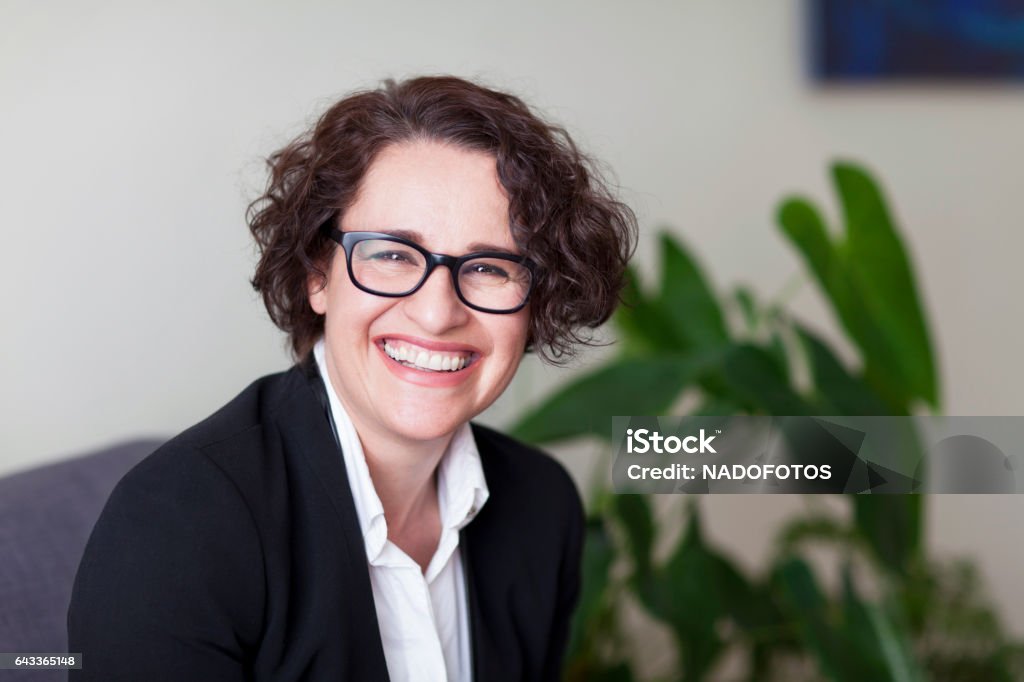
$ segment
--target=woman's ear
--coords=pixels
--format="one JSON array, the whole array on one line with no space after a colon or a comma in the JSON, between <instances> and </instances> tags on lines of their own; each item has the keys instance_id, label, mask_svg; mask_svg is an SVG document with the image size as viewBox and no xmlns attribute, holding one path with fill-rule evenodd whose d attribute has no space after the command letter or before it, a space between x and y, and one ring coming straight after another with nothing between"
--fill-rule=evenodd
<instances>
[{"instance_id":1,"label":"woman's ear","mask_svg":"<svg viewBox=\"0 0 1024 682\"><path fill-rule=\"evenodd\" d=\"M533 338L534 334L533 334L532 330L528 332L524 347L524 355L529 354L535 353L535 346Z\"/></svg>"},{"instance_id":2,"label":"woman's ear","mask_svg":"<svg viewBox=\"0 0 1024 682\"><path fill-rule=\"evenodd\" d=\"M321 262L316 264L313 270L307 273L307 284L308 300L313 311L320 315L326 314L328 293L328 269L325 263Z\"/></svg>"}]
</instances>

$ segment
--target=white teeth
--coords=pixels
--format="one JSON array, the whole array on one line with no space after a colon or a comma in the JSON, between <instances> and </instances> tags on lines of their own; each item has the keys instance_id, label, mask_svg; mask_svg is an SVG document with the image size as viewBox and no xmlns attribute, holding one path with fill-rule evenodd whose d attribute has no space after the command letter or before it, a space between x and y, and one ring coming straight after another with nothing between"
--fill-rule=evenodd
<instances>
[{"instance_id":1,"label":"white teeth","mask_svg":"<svg viewBox=\"0 0 1024 682\"><path fill-rule=\"evenodd\" d=\"M384 341L384 351L388 356L408 366L431 371L456 371L461 369L469 363L469 356L431 353L402 345L402 346Z\"/></svg>"}]
</instances>

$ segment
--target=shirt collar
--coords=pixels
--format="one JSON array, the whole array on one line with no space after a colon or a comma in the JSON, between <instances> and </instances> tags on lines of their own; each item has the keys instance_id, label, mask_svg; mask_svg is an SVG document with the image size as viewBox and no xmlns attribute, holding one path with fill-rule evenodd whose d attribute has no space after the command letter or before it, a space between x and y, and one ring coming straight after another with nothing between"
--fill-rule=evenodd
<instances>
[{"instance_id":1,"label":"shirt collar","mask_svg":"<svg viewBox=\"0 0 1024 682\"><path fill-rule=\"evenodd\" d=\"M370 476L361 442L350 418L337 395L326 368L324 340L321 336L312 350L327 392L332 415L369 561L373 564L380 556L387 540L387 528L383 508ZM457 532L475 517L489 497L489 490L485 479L478 449L470 425L467 421L456 430L440 462L437 473L438 501L443 533Z\"/></svg>"}]
</instances>

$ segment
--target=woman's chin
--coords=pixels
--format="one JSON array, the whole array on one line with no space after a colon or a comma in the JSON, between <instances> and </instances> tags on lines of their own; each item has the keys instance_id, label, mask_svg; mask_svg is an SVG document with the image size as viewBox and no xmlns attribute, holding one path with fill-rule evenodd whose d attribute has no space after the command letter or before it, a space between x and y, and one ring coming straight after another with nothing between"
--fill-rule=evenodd
<instances>
[{"instance_id":1,"label":"woman's chin","mask_svg":"<svg viewBox=\"0 0 1024 682\"><path fill-rule=\"evenodd\" d=\"M412 441L429 441L448 437L472 417L459 418L453 411L420 409L393 413L388 418L386 426L388 430L404 439Z\"/></svg>"}]
</instances>

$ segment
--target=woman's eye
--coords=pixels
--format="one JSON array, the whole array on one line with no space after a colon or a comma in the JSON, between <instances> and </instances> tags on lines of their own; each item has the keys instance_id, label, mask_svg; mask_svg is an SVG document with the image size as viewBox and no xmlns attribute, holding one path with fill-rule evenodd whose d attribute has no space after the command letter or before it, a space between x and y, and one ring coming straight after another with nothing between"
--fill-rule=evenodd
<instances>
[{"instance_id":1,"label":"woman's eye","mask_svg":"<svg viewBox=\"0 0 1024 682\"><path fill-rule=\"evenodd\" d=\"M492 264L480 263L472 264L472 272L475 274L488 276L498 278L508 278L508 273L504 269Z\"/></svg>"},{"instance_id":2,"label":"woman's eye","mask_svg":"<svg viewBox=\"0 0 1024 682\"><path fill-rule=\"evenodd\" d=\"M395 251L383 251L372 254L370 259L378 261L399 263L408 262L411 260L408 254L399 251Z\"/></svg>"}]
</instances>

